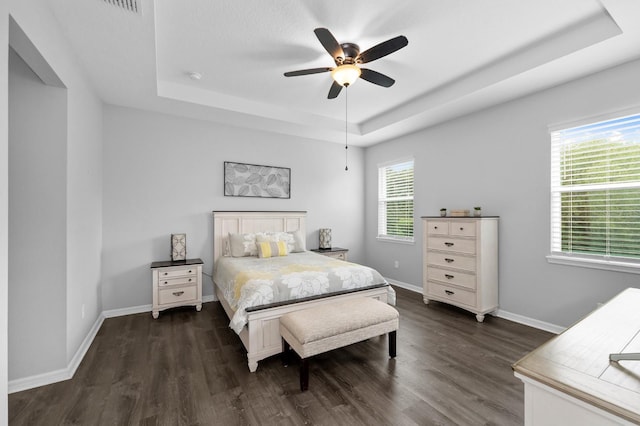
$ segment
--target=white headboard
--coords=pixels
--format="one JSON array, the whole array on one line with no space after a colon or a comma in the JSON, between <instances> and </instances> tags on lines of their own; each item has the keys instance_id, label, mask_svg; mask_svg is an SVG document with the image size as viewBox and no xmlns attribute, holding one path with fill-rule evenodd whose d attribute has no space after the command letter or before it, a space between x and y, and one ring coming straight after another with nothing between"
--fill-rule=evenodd
<instances>
[{"instance_id":1,"label":"white headboard","mask_svg":"<svg viewBox=\"0 0 640 426\"><path fill-rule=\"evenodd\" d=\"M214 242L213 253L214 269L216 260L223 255L228 238L229 233L250 233L264 231L293 231L300 230L306 238L306 229L305 225L306 215L306 211L213 211L214 224L213 237Z\"/></svg>"}]
</instances>

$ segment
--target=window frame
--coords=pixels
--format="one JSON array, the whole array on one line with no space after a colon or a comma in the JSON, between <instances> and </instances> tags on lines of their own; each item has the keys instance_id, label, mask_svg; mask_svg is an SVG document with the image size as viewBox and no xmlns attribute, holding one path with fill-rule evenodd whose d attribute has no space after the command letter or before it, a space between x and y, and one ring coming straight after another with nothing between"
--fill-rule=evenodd
<instances>
[{"instance_id":1,"label":"window frame","mask_svg":"<svg viewBox=\"0 0 640 426\"><path fill-rule=\"evenodd\" d=\"M376 240L383 242L389 242L403 244L415 244L415 161L415 157L406 157L377 164L378 193L377 208L377 225ZM413 203L411 218L412 233L412 237L404 237L379 233L384 220L384 226L386 229L386 214L383 219L381 215L382 210L381 203L389 201L387 198L383 199L380 185L381 183L381 171L391 167L411 162L414 176L412 182L412 194L410 199Z\"/></svg>"},{"instance_id":2,"label":"window frame","mask_svg":"<svg viewBox=\"0 0 640 426\"><path fill-rule=\"evenodd\" d=\"M553 125L548 128L551 143L550 174L550 238L549 245L550 251L546 258L548 263L629 273L640 274L640 259L619 256L597 255L563 252L561 246L559 252L554 246L554 235L562 224L556 220L561 220L561 216L554 213L554 207L558 206L554 199L559 196L562 192L554 193L554 175L557 171L553 167L560 167L554 163L555 159L553 153L554 147L553 134L560 131L593 124L620 119L631 116L640 115L640 106L633 108L611 112L604 114L585 118L571 122Z\"/></svg>"}]
</instances>

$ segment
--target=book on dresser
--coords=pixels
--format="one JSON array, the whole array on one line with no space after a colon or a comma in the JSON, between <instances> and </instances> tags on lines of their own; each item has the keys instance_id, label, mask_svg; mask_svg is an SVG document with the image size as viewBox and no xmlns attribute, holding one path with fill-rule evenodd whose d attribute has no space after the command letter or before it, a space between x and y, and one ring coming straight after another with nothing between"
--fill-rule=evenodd
<instances>
[{"instance_id":1,"label":"book on dresser","mask_svg":"<svg viewBox=\"0 0 640 426\"><path fill-rule=\"evenodd\" d=\"M482 322L486 313L495 311L498 307L498 217L448 217L424 216L423 221L423 298L426 305L431 300L448 303L475 313L477 321Z\"/></svg>"}]
</instances>

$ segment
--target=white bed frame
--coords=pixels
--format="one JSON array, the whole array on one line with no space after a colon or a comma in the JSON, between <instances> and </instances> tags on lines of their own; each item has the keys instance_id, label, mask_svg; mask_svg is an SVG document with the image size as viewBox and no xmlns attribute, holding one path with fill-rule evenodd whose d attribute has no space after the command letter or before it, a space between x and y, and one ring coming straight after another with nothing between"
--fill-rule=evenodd
<instances>
[{"instance_id":1,"label":"white bed frame","mask_svg":"<svg viewBox=\"0 0 640 426\"><path fill-rule=\"evenodd\" d=\"M357 297L371 297L387 303L387 287L383 287L360 291L274 307L248 313L248 323L239 335L247 351L249 371L255 372L259 361L268 357L282 352L282 345L279 330L279 318L286 313L311 307ZM224 254L227 243L229 233L247 233L265 231L293 231L300 230L306 238L306 212L283 212L273 211L269 212L225 211L214 211L214 247L213 251L214 269L217 258ZM218 286L214 283L216 295L230 319L234 313Z\"/></svg>"}]
</instances>

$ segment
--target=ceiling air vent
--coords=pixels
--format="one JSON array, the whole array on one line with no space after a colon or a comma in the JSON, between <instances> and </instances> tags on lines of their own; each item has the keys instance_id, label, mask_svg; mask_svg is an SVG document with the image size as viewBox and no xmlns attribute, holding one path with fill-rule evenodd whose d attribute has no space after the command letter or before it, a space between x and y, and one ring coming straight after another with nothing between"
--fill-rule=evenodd
<instances>
[{"instance_id":1,"label":"ceiling air vent","mask_svg":"<svg viewBox=\"0 0 640 426\"><path fill-rule=\"evenodd\" d=\"M139 0L104 0L105 2L110 4L135 13L140 13Z\"/></svg>"}]
</instances>

